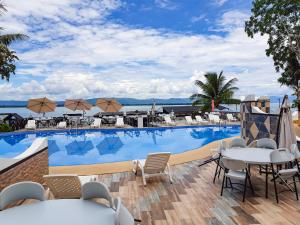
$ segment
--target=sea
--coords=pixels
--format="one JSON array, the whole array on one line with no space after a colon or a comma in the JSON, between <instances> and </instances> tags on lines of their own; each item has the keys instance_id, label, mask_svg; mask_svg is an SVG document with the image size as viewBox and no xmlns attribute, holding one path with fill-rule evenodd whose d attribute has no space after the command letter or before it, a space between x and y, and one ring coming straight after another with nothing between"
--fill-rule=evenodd
<instances>
[{"instance_id":1,"label":"sea","mask_svg":"<svg viewBox=\"0 0 300 225\"><path fill-rule=\"evenodd\" d=\"M10 107L6 108L0 108L0 113L16 113L25 118L30 117L39 117L42 115L33 112L24 107ZM51 117L56 117L64 115L62 114L78 113L82 113L82 111L71 111L64 107L57 107L55 111L53 112L46 113L46 115L44 116ZM121 110L120 111L122 112L126 112L138 110L141 111L150 111L152 106L153 105L131 105L129 106L123 106ZM102 111L97 107L93 107L91 110L85 112L86 117L87 116L92 116ZM271 103L271 113L278 113L281 106L277 103ZM240 112L239 105L223 105L229 108L229 111L236 112ZM171 106L169 105L156 105L156 109L158 112L162 112L162 108L165 106ZM175 106L179 106L177 105L172 105Z\"/></svg>"}]
</instances>

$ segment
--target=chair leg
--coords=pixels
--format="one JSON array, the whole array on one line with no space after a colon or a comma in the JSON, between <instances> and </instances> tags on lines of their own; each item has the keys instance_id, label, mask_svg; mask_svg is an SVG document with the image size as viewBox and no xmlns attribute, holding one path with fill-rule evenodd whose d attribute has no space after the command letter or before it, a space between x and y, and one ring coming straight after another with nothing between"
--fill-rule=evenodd
<instances>
[{"instance_id":1,"label":"chair leg","mask_svg":"<svg viewBox=\"0 0 300 225\"><path fill-rule=\"evenodd\" d=\"M215 183L216 175L217 177L219 167L220 157L219 157L216 162L217 164L215 171L213 182L214 183Z\"/></svg>"},{"instance_id":2,"label":"chair leg","mask_svg":"<svg viewBox=\"0 0 300 225\"><path fill-rule=\"evenodd\" d=\"M271 166L272 172L274 187L276 199L276 202L279 203L278 195L277 190L276 181L274 167L272 163Z\"/></svg>"},{"instance_id":3,"label":"chair leg","mask_svg":"<svg viewBox=\"0 0 300 225\"><path fill-rule=\"evenodd\" d=\"M295 189L296 199L299 200L297 187L296 182L295 176L293 176L294 187Z\"/></svg>"},{"instance_id":4,"label":"chair leg","mask_svg":"<svg viewBox=\"0 0 300 225\"><path fill-rule=\"evenodd\" d=\"M223 192L225 180L226 179L225 172L224 174L222 183L221 192L221 197L223 194Z\"/></svg>"},{"instance_id":5,"label":"chair leg","mask_svg":"<svg viewBox=\"0 0 300 225\"><path fill-rule=\"evenodd\" d=\"M246 174L246 177L244 183L243 197L243 199L242 201L244 202L245 201L245 197L246 193L247 185L248 176Z\"/></svg>"},{"instance_id":6,"label":"chair leg","mask_svg":"<svg viewBox=\"0 0 300 225\"><path fill-rule=\"evenodd\" d=\"M252 184L251 179L248 173L248 177L249 181L248 179L250 187L250 188L252 192L253 195L255 195L254 189Z\"/></svg>"}]
</instances>

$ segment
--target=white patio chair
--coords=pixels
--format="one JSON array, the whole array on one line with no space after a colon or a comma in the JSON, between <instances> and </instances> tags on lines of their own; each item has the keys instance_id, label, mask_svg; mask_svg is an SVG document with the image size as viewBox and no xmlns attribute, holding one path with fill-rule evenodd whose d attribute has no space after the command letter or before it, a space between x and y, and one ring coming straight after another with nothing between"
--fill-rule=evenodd
<instances>
[{"instance_id":1,"label":"white patio chair","mask_svg":"<svg viewBox=\"0 0 300 225\"><path fill-rule=\"evenodd\" d=\"M222 121L219 116L220 115L212 114L207 115L209 116L209 120L211 123L220 124Z\"/></svg>"},{"instance_id":2,"label":"white patio chair","mask_svg":"<svg viewBox=\"0 0 300 225\"><path fill-rule=\"evenodd\" d=\"M298 176L298 168L282 169L281 169L277 171L275 170L274 165L280 165L288 163L295 160L291 158L291 153L286 149L279 149L271 152L270 155L272 173L276 199L277 203L279 202L277 187L276 181L279 179L281 183L285 185L290 191L295 193L297 201L299 199L295 177ZM294 182L288 183L288 179L293 179L293 181ZM293 183L294 187L289 186Z\"/></svg>"},{"instance_id":3,"label":"white patio chair","mask_svg":"<svg viewBox=\"0 0 300 225\"><path fill-rule=\"evenodd\" d=\"M233 117L233 115L229 113L230 114L226 114L227 120L230 122L237 122L237 119Z\"/></svg>"},{"instance_id":4,"label":"white patio chair","mask_svg":"<svg viewBox=\"0 0 300 225\"><path fill-rule=\"evenodd\" d=\"M209 121L203 119L201 116L197 115L198 116L195 116L196 121L201 124L205 124L204 125L209 123Z\"/></svg>"},{"instance_id":5,"label":"white patio chair","mask_svg":"<svg viewBox=\"0 0 300 225\"><path fill-rule=\"evenodd\" d=\"M245 148L247 147L246 142L244 139L240 138L235 138L233 139L232 139L229 145L231 148Z\"/></svg>"},{"instance_id":6,"label":"white patio chair","mask_svg":"<svg viewBox=\"0 0 300 225\"><path fill-rule=\"evenodd\" d=\"M113 200L108 189L106 185L100 182L95 181L91 181L83 184L81 189L82 191L82 198L85 200L98 198L102 199L106 199L109 203L110 207L113 208Z\"/></svg>"},{"instance_id":7,"label":"white patio chair","mask_svg":"<svg viewBox=\"0 0 300 225\"><path fill-rule=\"evenodd\" d=\"M176 124L173 120L172 122L170 115L166 115L165 114L164 119L167 125L175 126Z\"/></svg>"},{"instance_id":8,"label":"white patio chair","mask_svg":"<svg viewBox=\"0 0 300 225\"><path fill-rule=\"evenodd\" d=\"M185 116L185 121L186 119L187 124L192 125L198 124L197 123L197 121L193 120L191 116Z\"/></svg>"},{"instance_id":9,"label":"white patio chair","mask_svg":"<svg viewBox=\"0 0 300 225\"><path fill-rule=\"evenodd\" d=\"M26 126L25 124L25 129L31 130L35 130L37 128L36 125L36 121L34 120L28 120Z\"/></svg>"},{"instance_id":10,"label":"white patio chair","mask_svg":"<svg viewBox=\"0 0 300 225\"><path fill-rule=\"evenodd\" d=\"M221 192L221 197L223 194L223 190L226 184L226 188L227 186L228 180L231 188L233 188L233 184L241 184L239 183L232 183L231 179L236 180L243 181L243 202L245 201L245 197L247 188L247 182L249 182L249 184L253 194L254 194L254 192L247 167L247 164L244 162L239 160L235 160L227 158L222 158L222 161L225 168L222 185Z\"/></svg>"},{"instance_id":11,"label":"white patio chair","mask_svg":"<svg viewBox=\"0 0 300 225\"><path fill-rule=\"evenodd\" d=\"M57 128L62 129L66 129L67 127L67 123L64 121L62 121L58 123Z\"/></svg>"},{"instance_id":12,"label":"white patio chair","mask_svg":"<svg viewBox=\"0 0 300 225\"><path fill-rule=\"evenodd\" d=\"M43 176L44 179L51 192L54 196L55 198L60 199L65 199L80 198L81 196L81 188L85 183L96 180L96 176L80 176L72 174L58 174L56 175L47 175Z\"/></svg>"},{"instance_id":13,"label":"white patio chair","mask_svg":"<svg viewBox=\"0 0 300 225\"><path fill-rule=\"evenodd\" d=\"M222 151L226 149L227 147L227 143L223 140L221 140L219 145L218 148L214 149L211 149L212 154L212 158L216 163L217 164L214 175L213 182L214 184L216 179L216 178L220 176L222 170L224 170L224 166L221 160L222 156Z\"/></svg>"},{"instance_id":14,"label":"white patio chair","mask_svg":"<svg viewBox=\"0 0 300 225\"><path fill-rule=\"evenodd\" d=\"M275 141L273 139L267 138L264 138L257 140L257 142L256 146L259 148L273 149L273 150L277 149L277 145Z\"/></svg>"},{"instance_id":15,"label":"white patio chair","mask_svg":"<svg viewBox=\"0 0 300 225\"><path fill-rule=\"evenodd\" d=\"M117 116L116 121L115 127L120 128L126 127L125 126L123 117L118 117Z\"/></svg>"},{"instance_id":16,"label":"white patio chair","mask_svg":"<svg viewBox=\"0 0 300 225\"><path fill-rule=\"evenodd\" d=\"M119 197L115 199L114 202L116 210L115 219L115 225L134 225L135 220L131 214L128 210L122 203L120 197Z\"/></svg>"},{"instance_id":17,"label":"white patio chair","mask_svg":"<svg viewBox=\"0 0 300 225\"><path fill-rule=\"evenodd\" d=\"M172 182L172 175L170 167L168 163L171 153L167 152L162 152L160 153L152 153L147 156L146 160L134 160L133 162L134 166L133 169L135 173L136 173L138 169L140 169L142 174L143 183L146 187L146 178L152 177L155 176L167 175L169 178L171 184Z\"/></svg>"},{"instance_id":18,"label":"white patio chair","mask_svg":"<svg viewBox=\"0 0 300 225\"><path fill-rule=\"evenodd\" d=\"M101 118L95 118L92 124L91 125L92 128L100 128L101 126L102 121Z\"/></svg>"},{"instance_id":19,"label":"white patio chair","mask_svg":"<svg viewBox=\"0 0 300 225\"><path fill-rule=\"evenodd\" d=\"M26 181L27 182L21 182L13 184L3 189L0 193L0 210L4 210L7 206L16 202L17 201L27 199L33 199L43 201L45 200L44 191L44 189L42 185L38 183Z\"/></svg>"}]
</instances>

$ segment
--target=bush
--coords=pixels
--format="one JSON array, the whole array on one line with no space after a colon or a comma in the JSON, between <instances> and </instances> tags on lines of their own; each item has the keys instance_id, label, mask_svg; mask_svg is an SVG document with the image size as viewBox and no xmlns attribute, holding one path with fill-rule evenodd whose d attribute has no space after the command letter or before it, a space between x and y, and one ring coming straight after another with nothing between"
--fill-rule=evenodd
<instances>
[{"instance_id":1,"label":"bush","mask_svg":"<svg viewBox=\"0 0 300 225\"><path fill-rule=\"evenodd\" d=\"M0 132L10 132L14 130L7 124L0 124Z\"/></svg>"}]
</instances>

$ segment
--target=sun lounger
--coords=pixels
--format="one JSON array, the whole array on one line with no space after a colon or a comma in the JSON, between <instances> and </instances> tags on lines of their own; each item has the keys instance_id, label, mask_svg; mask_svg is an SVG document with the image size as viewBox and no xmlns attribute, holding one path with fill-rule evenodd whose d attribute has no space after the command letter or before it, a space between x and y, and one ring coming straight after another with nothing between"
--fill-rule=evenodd
<instances>
[{"instance_id":1,"label":"sun lounger","mask_svg":"<svg viewBox=\"0 0 300 225\"><path fill-rule=\"evenodd\" d=\"M200 124L206 124L210 123L206 120L203 120L201 116L197 115L196 117L195 115L196 122L198 122Z\"/></svg>"},{"instance_id":2,"label":"sun lounger","mask_svg":"<svg viewBox=\"0 0 300 225\"><path fill-rule=\"evenodd\" d=\"M234 115L230 114L226 114L227 120L230 122L237 122L237 119L232 116Z\"/></svg>"},{"instance_id":3,"label":"sun lounger","mask_svg":"<svg viewBox=\"0 0 300 225\"><path fill-rule=\"evenodd\" d=\"M170 116L168 115L166 115L165 114L164 119L167 125L175 126L177 124L173 121L172 121Z\"/></svg>"},{"instance_id":4,"label":"sun lounger","mask_svg":"<svg viewBox=\"0 0 300 225\"><path fill-rule=\"evenodd\" d=\"M187 124L192 125L198 124L197 123L197 121L193 120L191 116L185 116L185 117Z\"/></svg>"},{"instance_id":5,"label":"sun lounger","mask_svg":"<svg viewBox=\"0 0 300 225\"><path fill-rule=\"evenodd\" d=\"M61 199L65 199L80 198L81 196L81 188L85 183L96 180L96 176L79 176L72 174L58 174L56 175L46 175L45 174L44 179L51 192L54 196L56 198Z\"/></svg>"},{"instance_id":6,"label":"sun lounger","mask_svg":"<svg viewBox=\"0 0 300 225\"><path fill-rule=\"evenodd\" d=\"M123 117L117 117L115 127L120 128L126 127L125 126Z\"/></svg>"},{"instance_id":7,"label":"sun lounger","mask_svg":"<svg viewBox=\"0 0 300 225\"><path fill-rule=\"evenodd\" d=\"M25 129L31 130L29 129L33 130L36 129L36 121L34 120L28 120L26 126L25 124Z\"/></svg>"},{"instance_id":8,"label":"sun lounger","mask_svg":"<svg viewBox=\"0 0 300 225\"><path fill-rule=\"evenodd\" d=\"M59 122L59 125L58 123L57 128L62 129L68 128L67 127L67 125L65 121L61 121L63 122Z\"/></svg>"},{"instance_id":9,"label":"sun lounger","mask_svg":"<svg viewBox=\"0 0 300 225\"><path fill-rule=\"evenodd\" d=\"M220 115L213 114L209 114L209 121L216 124L220 124L222 122L219 116Z\"/></svg>"},{"instance_id":10,"label":"sun lounger","mask_svg":"<svg viewBox=\"0 0 300 225\"><path fill-rule=\"evenodd\" d=\"M171 153L167 152L164 152L160 153L152 153L148 155L146 160L135 160L133 161L134 167L133 169L135 173L139 169L140 169L142 173L143 184L146 185L146 178L152 177L155 176L167 175L168 176L171 183L172 183L172 176L170 168L168 163Z\"/></svg>"},{"instance_id":11,"label":"sun lounger","mask_svg":"<svg viewBox=\"0 0 300 225\"><path fill-rule=\"evenodd\" d=\"M101 126L101 121L102 123L101 118L95 118L92 124L91 125L92 128L100 128Z\"/></svg>"}]
</instances>

